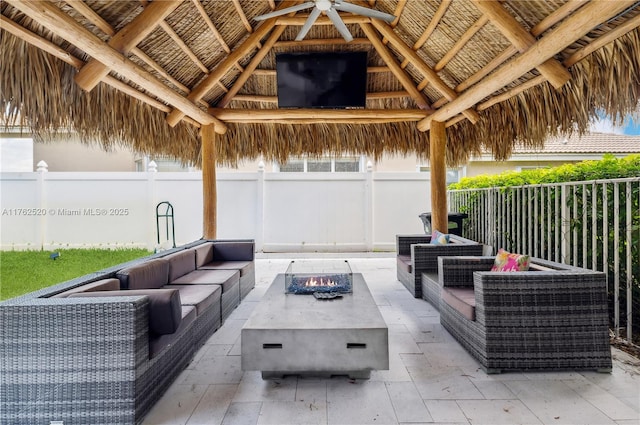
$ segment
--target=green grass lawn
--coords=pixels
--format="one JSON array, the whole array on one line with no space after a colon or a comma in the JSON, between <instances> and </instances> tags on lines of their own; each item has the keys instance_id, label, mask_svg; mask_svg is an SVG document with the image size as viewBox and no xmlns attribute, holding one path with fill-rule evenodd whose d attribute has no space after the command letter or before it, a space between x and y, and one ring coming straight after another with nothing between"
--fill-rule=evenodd
<instances>
[{"instance_id":1,"label":"green grass lawn","mask_svg":"<svg viewBox=\"0 0 640 425\"><path fill-rule=\"evenodd\" d=\"M67 249L54 251L61 254L55 261L50 258L51 251L0 251L0 300L11 298L59 283L121 263L152 254L147 249L119 249L115 250L93 249Z\"/></svg>"}]
</instances>

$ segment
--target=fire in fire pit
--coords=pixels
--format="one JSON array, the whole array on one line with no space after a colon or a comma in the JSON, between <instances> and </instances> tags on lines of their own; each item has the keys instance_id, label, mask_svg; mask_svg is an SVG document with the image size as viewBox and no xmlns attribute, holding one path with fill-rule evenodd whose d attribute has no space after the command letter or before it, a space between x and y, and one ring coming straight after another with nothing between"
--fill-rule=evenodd
<instances>
[{"instance_id":1,"label":"fire in fire pit","mask_svg":"<svg viewBox=\"0 0 640 425\"><path fill-rule=\"evenodd\" d=\"M313 261L309 260L305 261L291 262L285 274L285 292L295 294L332 293L352 293L352 273L347 261L341 262Z\"/></svg>"}]
</instances>

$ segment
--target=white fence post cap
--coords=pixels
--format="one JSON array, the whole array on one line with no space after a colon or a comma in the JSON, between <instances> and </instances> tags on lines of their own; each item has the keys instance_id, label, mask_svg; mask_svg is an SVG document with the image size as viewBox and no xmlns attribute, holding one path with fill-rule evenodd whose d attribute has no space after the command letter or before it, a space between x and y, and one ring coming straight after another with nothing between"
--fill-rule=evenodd
<instances>
[{"instance_id":1,"label":"white fence post cap","mask_svg":"<svg viewBox=\"0 0 640 425\"><path fill-rule=\"evenodd\" d=\"M37 172L48 172L48 164L43 160L42 160L37 163Z\"/></svg>"}]
</instances>

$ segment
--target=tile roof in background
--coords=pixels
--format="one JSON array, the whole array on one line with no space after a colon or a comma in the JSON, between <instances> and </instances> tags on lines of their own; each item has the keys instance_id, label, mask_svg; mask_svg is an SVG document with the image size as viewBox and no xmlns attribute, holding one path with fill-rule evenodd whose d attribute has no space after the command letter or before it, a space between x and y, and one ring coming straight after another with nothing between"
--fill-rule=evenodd
<instances>
[{"instance_id":1,"label":"tile roof in background","mask_svg":"<svg viewBox=\"0 0 640 425\"><path fill-rule=\"evenodd\" d=\"M573 154L612 153L640 153L640 136L635 136L606 133L591 133L581 137L577 135L563 138L553 138L546 141L544 149L535 149L518 146L514 147L513 154L529 154L533 153L546 154L560 154L569 153Z\"/></svg>"}]
</instances>

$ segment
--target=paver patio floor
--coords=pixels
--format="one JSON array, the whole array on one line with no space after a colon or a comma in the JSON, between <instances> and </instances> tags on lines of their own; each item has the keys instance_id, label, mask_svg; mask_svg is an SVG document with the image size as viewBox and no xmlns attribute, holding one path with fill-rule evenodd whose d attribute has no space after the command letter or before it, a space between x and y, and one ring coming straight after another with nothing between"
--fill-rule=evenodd
<instances>
[{"instance_id":1,"label":"paver patio floor","mask_svg":"<svg viewBox=\"0 0 640 425\"><path fill-rule=\"evenodd\" d=\"M276 258L265 257L256 259L256 287L198 353L190 365L178 378L144 420L144 425L177 424L199 425L274 424L492 424L577 424L603 424L636 425L640 424L640 362L617 349L613 351L614 361L612 374L589 372L554 372L485 374L476 362L440 325L438 312L425 301L413 298L396 278L395 258L387 254L362 258L348 257L352 270L363 274L389 328L390 369L386 371L373 371L369 380L351 380L345 377L322 379L291 377L278 380L262 380L260 371L243 372L240 367L240 329L276 275L285 271L290 260L284 254Z\"/></svg>"}]
</instances>

